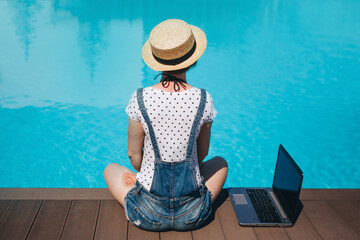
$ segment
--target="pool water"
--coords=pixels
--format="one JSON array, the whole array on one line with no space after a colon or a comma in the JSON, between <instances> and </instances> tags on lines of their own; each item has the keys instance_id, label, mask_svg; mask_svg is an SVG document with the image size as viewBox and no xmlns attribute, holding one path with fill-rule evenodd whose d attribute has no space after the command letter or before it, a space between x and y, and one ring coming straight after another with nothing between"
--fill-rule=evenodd
<instances>
[{"instance_id":1,"label":"pool water","mask_svg":"<svg viewBox=\"0 0 360 240\"><path fill-rule=\"evenodd\" d=\"M23 1L0 1L0 187L106 187L102 174L107 163L116 162L133 169L127 156L127 116L124 110L131 94L136 88L156 84L154 77L157 73L146 66L140 57L142 47L154 25L168 18L180 18L203 29L207 35L208 47L195 68L188 73L188 82L194 86L206 88L213 97L218 114L213 123L210 151L207 159L219 155L229 162L229 173L225 186L271 186L279 143L283 144L304 172L303 188L360 188L360 2L356 0L300 1L263 0L221 1L127 1Z\"/></svg>"}]
</instances>

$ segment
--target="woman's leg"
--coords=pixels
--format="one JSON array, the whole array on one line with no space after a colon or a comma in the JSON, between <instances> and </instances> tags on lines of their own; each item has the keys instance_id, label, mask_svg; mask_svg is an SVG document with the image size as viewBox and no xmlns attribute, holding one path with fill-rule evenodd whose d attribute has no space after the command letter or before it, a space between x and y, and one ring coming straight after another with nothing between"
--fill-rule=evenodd
<instances>
[{"instance_id":1,"label":"woman's leg","mask_svg":"<svg viewBox=\"0 0 360 240\"><path fill-rule=\"evenodd\" d=\"M226 179L228 171L228 167L227 163L225 159L218 156L204 162L200 165L200 173L204 178L206 187L211 191L212 195L212 201L214 201L215 200L222 189Z\"/></svg>"},{"instance_id":2,"label":"woman's leg","mask_svg":"<svg viewBox=\"0 0 360 240\"><path fill-rule=\"evenodd\" d=\"M124 198L128 192L136 182L136 173L131 171L127 168L120 165L116 163L111 163L105 168L104 172L104 176L105 180L110 192L119 203L123 206L124 206Z\"/></svg>"}]
</instances>

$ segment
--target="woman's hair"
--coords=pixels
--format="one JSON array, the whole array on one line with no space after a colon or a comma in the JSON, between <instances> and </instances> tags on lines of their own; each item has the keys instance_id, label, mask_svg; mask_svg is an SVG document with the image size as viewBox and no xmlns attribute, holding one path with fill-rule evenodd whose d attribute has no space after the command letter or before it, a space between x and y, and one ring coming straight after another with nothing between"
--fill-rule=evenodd
<instances>
[{"instance_id":1,"label":"woman's hair","mask_svg":"<svg viewBox=\"0 0 360 240\"><path fill-rule=\"evenodd\" d=\"M197 61L195 62L191 65L185 68L177 70L171 71L164 71L161 73L172 74L181 74L193 68L197 65Z\"/></svg>"}]
</instances>

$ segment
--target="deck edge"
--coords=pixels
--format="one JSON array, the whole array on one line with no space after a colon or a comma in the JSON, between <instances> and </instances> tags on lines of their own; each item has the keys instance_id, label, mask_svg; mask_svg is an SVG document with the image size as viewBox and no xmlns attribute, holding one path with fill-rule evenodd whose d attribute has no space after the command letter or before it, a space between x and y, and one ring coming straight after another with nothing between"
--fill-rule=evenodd
<instances>
[{"instance_id":1,"label":"deck edge","mask_svg":"<svg viewBox=\"0 0 360 240\"><path fill-rule=\"evenodd\" d=\"M88 199L95 200L114 200L113 196L112 196L107 188L0 188L0 200L34 199L55 200L84 200Z\"/></svg>"},{"instance_id":2,"label":"deck edge","mask_svg":"<svg viewBox=\"0 0 360 240\"><path fill-rule=\"evenodd\" d=\"M0 200L14 200L29 199L34 200L38 199L51 200L81 200L85 199L100 200L114 200L113 196L109 192L108 188L0 188ZM302 189L300 199L303 200L320 200L318 201L327 200L360 200L360 189ZM229 200L228 196L226 200Z\"/></svg>"}]
</instances>

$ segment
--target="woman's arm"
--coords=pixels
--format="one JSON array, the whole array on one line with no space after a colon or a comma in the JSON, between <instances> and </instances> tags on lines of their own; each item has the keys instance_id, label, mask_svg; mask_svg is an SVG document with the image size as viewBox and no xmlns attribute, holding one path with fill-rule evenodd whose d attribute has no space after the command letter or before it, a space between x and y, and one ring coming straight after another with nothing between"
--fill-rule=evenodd
<instances>
[{"instance_id":1,"label":"woman's arm","mask_svg":"<svg viewBox=\"0 0 360 240\"><path fill-rule=\"evenodd\" d=\"M199 166L201 163L208 154L209 147L210 143L211 130L212 120L211 122L205 123L203 125L199 134L197 141L197 150Z\"/></svg>"},{"instance_id":2,"label":"woman's arm","mask_svg":"<svg viewBox=\"0 0 360 240\"><path fill-rule=\"evenodd\" d=\"M136 121L132 119L129 116L128 133L128 155L130 159L131 163L135 170L140 171L141 163L142 162L143 150L144 138L145 134L142 126L140 121Z\"/></svg>"}]
</instances>

